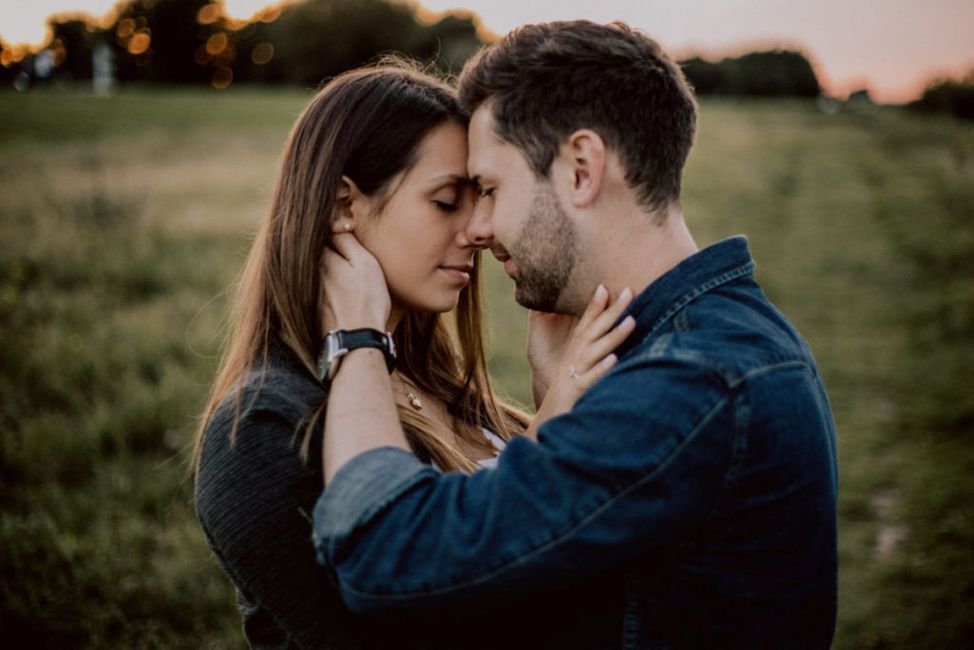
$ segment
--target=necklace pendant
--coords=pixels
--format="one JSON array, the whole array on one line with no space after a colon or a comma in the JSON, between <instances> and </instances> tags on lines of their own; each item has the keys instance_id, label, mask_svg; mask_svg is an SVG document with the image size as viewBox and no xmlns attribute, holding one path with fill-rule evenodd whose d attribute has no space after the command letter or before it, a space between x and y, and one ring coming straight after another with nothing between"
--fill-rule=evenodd
<instances>
[{"instance_id":1,"label":"necklace pendant","mask_svg":"<svg viewBox=\"0 0 974 650\"><path fill-rule=\"evenodd\" d=\"M412 407L417 411L422 410L423 406L421 401L416 395L411 392L406 392L406 397Z\"/></svg>"}]
</instances>

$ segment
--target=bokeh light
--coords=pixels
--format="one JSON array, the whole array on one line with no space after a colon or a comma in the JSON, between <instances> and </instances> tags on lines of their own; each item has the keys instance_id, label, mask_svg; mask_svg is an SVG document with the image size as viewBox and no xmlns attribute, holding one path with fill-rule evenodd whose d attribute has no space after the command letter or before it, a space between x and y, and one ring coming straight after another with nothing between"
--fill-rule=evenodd
<instances>
[{"instance_id":1,"label":"bokeh light","mask_svg":"<svg viewBox=\"0 0 974 650\"><path fill-rule=\"evenodd\" d=\"M228 44L228 39L226 33L222 32L219 32L210 36L205 46L206 52L212 56L215 56L224 50Z\"/></svg>"},{"instance_id":2,"label":"bokeh light","mask_svg":"<svg viewBox=\"0 0 974 650\"><path fill-rule=\"evenodd\" d=\"M143 30L132 36L127 45L127 50L130 54L137 55L142 54L148 50L151 40L151 38L148 30Z\"/></svg>"},{"instance_id":3,"label":"bokeh light","mask_svg":"<svg viewBox=\"0 0 974 650\"><path fill-rule=\"evenodd\" d=\"M220 67L215 70L212 76L211 83L212 86L217 89L223 89L228 87L232 83L233 77L232 69L228 67Z\"/></svg>"},{"instance_id":4,"label":"bokeh light","mask_svg":"<svg viewBox=\"0 0 974 650\"><path fill-rule=\"evenodd\" d=\"M272 44L268 42L262 42L255 46L251 53L251 59L254 64L259 65L263 65L269 62L273 58L274 48Z\"/></svg>"},{"instance_id":5,"label":"bokeh light","mask_svg":"<svg viewBox=\"0 0 974 650\"><path fill-rule=\"evenodd\" d=\"M201 7L197 15L197 23L204 25L215 23L220 18L221 10L220 5L214 2Z\"/></svg>"}]
</instances>

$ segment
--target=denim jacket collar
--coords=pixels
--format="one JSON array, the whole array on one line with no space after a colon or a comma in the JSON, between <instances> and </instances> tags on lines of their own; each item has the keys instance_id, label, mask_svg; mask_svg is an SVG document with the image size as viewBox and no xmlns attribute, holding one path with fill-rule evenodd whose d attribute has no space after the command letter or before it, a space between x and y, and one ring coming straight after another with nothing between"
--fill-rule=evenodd
<instances>
[{"instance_id":1,"label":"denim jacket collar","mask_svg":"<svg viewBox=\"0 0 974 650\"><path fill-rule=\"evenodd\" d=\"M636 320L636 326L633 332L615 352L620 358L639 343L659 329L666 321L697 297L729 281L752 275L755 266L745 236L735 236L723 240L695 253L661 276L637 295L626 311L626 315L632 315Z\"/></svg>"}]
</instances>

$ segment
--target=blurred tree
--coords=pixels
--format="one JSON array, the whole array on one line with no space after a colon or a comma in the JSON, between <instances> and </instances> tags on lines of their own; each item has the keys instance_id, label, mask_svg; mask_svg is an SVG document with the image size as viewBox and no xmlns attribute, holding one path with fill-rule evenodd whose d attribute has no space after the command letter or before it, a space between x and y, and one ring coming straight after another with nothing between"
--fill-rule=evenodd
<instances>
[{"instance_id":1,"label":"blurred tree","mask_svg":"<svg viewBox=\"0 0 974 650\"><path fill-rule=\"evenodd\" d=\"M438 22L421 31L419 40L414 47L413 56L425 61L436 60L438 65L445 71L455 74L459 72L463 65L484 43L477 34L477 28L472 17L449 14Z\"/></svg>"},{"instance_id":2,"label":"blurred tree","mask_svg":"<svg viewBox=\"0 0 974 650\"><path fill-rule=\"evenodd\" d=\"M720 91L721 85L725 83L727 75L726 69L721 64L708 61L699 57L694 57L680 62L685 75L693 86L696 94L701 95L714 94Z\"/></svg>"},{"instance_id":3,"label":"blurred tree","mask_svg":"<svg viewBox=\"0 0 974 650\"><path fill-rule=\"evenodd\" d=\"M210 82L219 86L235 81L251 81L318 85L322 80L372 60L382 53L399 52L424 61L432 61L445 70L455 72L481 44L471 17L449 15L432 25L419 23L411 6L390 0L311 0L267 7L249 22L229 20L221 1L199 0L127 0L120 5L110 35L116 49L120 81Z\"/></svg>"},{"instance_id":4,"label":"blurred tree","mask_svg":"<svg viewBox=\"0 0 974 650\"><path fill-rule=\"evenodd\" d=\"M821 88L812 65L801 52L782 50L748 53L736 58L725 58L716 64L697 57L682 62L684 72L699 94L717 94L771 97L777 96L815 97L820 94Z\"/></svg>"},{"instance_id":5,"label":"blurred tree","mask_svg":"<svg viewBox=\"0 0 974 650\"><path fill-rule=\"evenodd\" d=\"M112 28L116 46L117 73L120 80L162 81L174 83L209 82L213 73L209 64L229 63L233 61L232 45L225 31L227 21L222 11L214 11L214 20L210 21L204 8L212 4L207 0L130 0L118 7L118 17ZM200 47L209 48L214 53L204 65L197 63L197 53Z\"/></svg>"},{"instance_id":6,"label":"blurred tree","mask_svg":"<svg viewBox=\"0 0 974 650\"><path fill-rule=\"evenodd\" d=\"M92 79L92 50L96 41L101 37L92 27L83 20L77 18L61 19L55 16L48 20L52 35L51 44L60 44L56 49L62 52L61 56L56 61L60 75L73 79Z\"/></svg>"},{"instance_id":7,"label":"blurred tree","mask_svg":"<svg viewBox=\"0 0 974 650\"><path fill-rule=\"evenodd\" d=\"M285 6L277 18L271 22L255 21L254 29L241 32L240 49L245 55L238 61L240 78L317 85L324 79L373 60L381 53L400 52L422 60L428 60L440 55L448 69L459 65L481 44L470 19L448 17L432 26L424 26L417 21L412 8L405 4L380 0L307 0L301 3ZM274 53L269 61L261 63L268 50L267 43Z\"/></svg>"},{"instance_id":8,"label":"blurred tree","mask_svg":"<svg viewBox=\"0 0 974 650\"><path fill-rule=\"evenodd\" d=\"M11 82L16 76L19 70L19 65L12 60L10 48L0 40L0 82L5 84Z\"/></svg>"},{"instance_id":9,"label":"blurred tree","mask_svg":"<svg viewBox=\"0 0 974 650\"><path fill-rule=\"evenodd\" d=\"M732 61L731 68L732 87L736 94L763 96L783 96L816 97L820 92L820 86L811 64L801 53L792 51L768 51L748 53Z\"/></svg>"},{"instance_id":10,"label":"blurred tree","mask_svg":"<svg viewBox=\"0 0 974 650\"><path fill-rule=\"evenodd\" d=\"M929 112L941 112L950 114L958 118L968 120L974 120L974 69L961 80L944 79L935 81L929 84L920 98L911 104L912 108Z\"/></svg>"}]
</instances>

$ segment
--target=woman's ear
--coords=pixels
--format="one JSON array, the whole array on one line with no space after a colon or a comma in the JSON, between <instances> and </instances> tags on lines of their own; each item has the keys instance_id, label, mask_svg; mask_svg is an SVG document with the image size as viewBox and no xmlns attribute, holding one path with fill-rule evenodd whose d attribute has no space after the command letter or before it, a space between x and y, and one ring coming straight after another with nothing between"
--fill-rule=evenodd
<instances>
[{"instance_id":1,"label":"woman's ear","mask_svg":"<svg viewBox=\"0 0 974 650\"><path fill-rule=\"evenodd\" d=\"M363 216L367 211L366 207L367 199L354 182L348 177L343 175L336 191L334 209L332 217L332 232L336 233L345 232L353 232L360 223Z\"/></svg>"}]
</instances>

